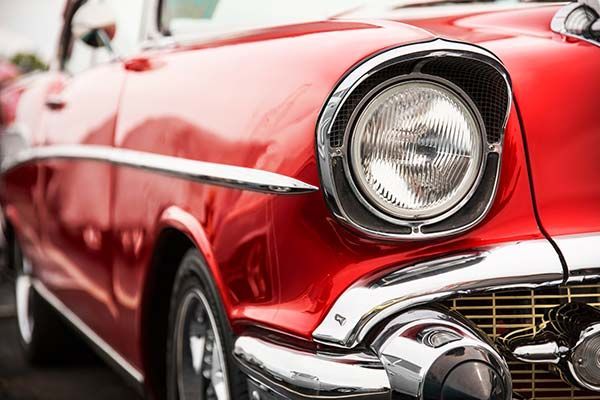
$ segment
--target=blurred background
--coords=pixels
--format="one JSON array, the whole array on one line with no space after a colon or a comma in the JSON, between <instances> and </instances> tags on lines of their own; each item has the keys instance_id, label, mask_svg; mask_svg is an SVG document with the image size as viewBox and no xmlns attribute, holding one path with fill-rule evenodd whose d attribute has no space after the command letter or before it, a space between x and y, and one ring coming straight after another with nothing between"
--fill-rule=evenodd
<instances>
[{"instance_id":1,"label":"blurred background","mask_svg":"<svg viewBox=\"0 0 600 400\"><path fill-rule=\"evenodd\" d=\"M54 52L60 27L60 22L63 0L0 0L0 85L20 73L27 73L33 70L46 68Z\"/></svg>"}]
</instances>

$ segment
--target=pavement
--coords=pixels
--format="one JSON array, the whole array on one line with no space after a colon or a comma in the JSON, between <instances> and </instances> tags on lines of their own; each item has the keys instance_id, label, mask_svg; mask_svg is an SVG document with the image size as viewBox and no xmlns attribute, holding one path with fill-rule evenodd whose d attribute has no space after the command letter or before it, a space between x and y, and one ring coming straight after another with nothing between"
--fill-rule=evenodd
<instances>
[{"instance_id":1,"label":"pavement","mask_svg":"<svg viewBox=\"0 0 600 400\"><path fill-rule=\"evenodd\" d=\"M5 283L0 285L0 400L69 400L73 399L100 400L139 400L137 393L123 382L119 377L96 357L91 349L87 347L82 347L83 354L78 354L76 359L63 362L59 365L55 366L33 368L28 365L20 349L16 324L12 290L11 286Z\"/></svg>"}]
</instances>

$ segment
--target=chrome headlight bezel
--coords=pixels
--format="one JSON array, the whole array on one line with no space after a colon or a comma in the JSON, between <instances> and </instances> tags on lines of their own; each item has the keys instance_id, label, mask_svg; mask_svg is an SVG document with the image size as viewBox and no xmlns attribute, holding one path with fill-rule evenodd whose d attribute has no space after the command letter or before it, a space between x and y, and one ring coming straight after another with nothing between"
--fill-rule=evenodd
<instances>
[{"instance_id":1,"label":"chrome headlight bezel","mask_svg":"<svg viewBox=\"0 0 600 400\"><path fill-rule=\"evenodd\" d=\"M485 125L477 108L470 98L461 88L449 81L435 76L416 73L388 80L382 83L370 91L357 106L348 124L344 138L344 146L347 162L344 163L346 174L351 188L361 203L374 214L380 218L395 224L412 226L433 223L444 219L458 210L471 198L481 179L485 168L488 148L487 143ZM356 137L356 126L366 109L379 94L397 85L408 84L434 85L454 96L468 110L476 125L479 137L480 155L474 179L459 195L457 200L444 207L440 206L438 211L422 216L418 216L419 212L414 212L415 216L402 216L394 213L393 209L378 203L367 193L368 189L356 170L357 155L354 141Z\"/></svg>"},{"instance_id":2,"label":"chrome headlight bezel","mask_svg":"<svg viewBox=\"0 0 600 400\"><path fill-rule=\"evenodd\" d=\"M429 42L408 45L385 51L363 62L348 73L340 82L322 109L317 128L317 150L323 192L330 210L342 223L358 232L377 239L422 239L446 236L462 232L478 224L490 209L496 192L500 169L500 155L512 98L509 75L500 61L491 53L476 46L437 39ZM425 79L441 85L459 96L470 108L477 119L483 139L483 157L476 181L461 201L439 214L428 218L413 219L399 218L375 206L365 198L356 184L351 168L348 142L357 113L373 94L393 81ZM495 94L493 99L486 98L482 93L488 93L488 88Z\"/></svg>"}]
</instances>

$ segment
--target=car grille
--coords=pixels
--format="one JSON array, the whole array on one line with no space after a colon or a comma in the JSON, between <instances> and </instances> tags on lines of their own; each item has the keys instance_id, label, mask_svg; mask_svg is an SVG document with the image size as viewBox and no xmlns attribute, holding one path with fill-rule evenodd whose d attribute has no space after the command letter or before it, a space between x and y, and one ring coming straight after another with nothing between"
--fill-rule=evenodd
<instances>
[{"instance_id":1,"label":"car grille","mask_svg":"<svg viewBox=\"0 0 600 400\"><path fill-rule=\"evenodd\" d=\"M457 311L475 323L493 339L507 332L527 328L535 330L541 321L547 310L568 302L581 302L600 307L600 284L593 285L581 285L540 290L498 293L482 296L472 296L453 299L444 303L450 308ZM541 365L533 365L509 360L509 365L511 369L515 391L527 399L538 400L600 400L600 394L578 389L566 384L556 375L550 372Z\"/></svg>"}]
</instances>

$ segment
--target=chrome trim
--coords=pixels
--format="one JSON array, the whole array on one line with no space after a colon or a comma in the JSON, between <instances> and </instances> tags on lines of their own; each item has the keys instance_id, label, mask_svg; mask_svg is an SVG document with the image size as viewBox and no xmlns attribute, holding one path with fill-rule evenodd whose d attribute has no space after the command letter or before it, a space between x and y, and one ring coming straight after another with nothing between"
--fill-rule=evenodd
<instances>
[{"instance_id":1,"label":"chrome trim","mask_svg":"<svg viewBox=\"0 0 600 400\"><path fill-rule=\"evenodd\" d=\"M312 332L315 341L341 347L352 348L358 345L372 328L386 318L413 307L459 295L510 289L531 289L562 284L564 277L562 264L555 250L546 239L509 243L423 262L408 266L397 267L382 274L361 280L342 293L319 326Z\"/></svg>"},{"instance_id":2,"label":"chrome trim","mask_svg":"<svg viewBox=\"0 0 600 400\"><path fill-rule=\"evenodd\" d=\"M29 345L32 339L34 326L34 321L32 317L32 312L30 300L31 292L32 289L31 276L26 274L21 274L15 278L15 305L18 329L23 342Z\"/></svg>"},{"instance_id":3,"label":"chrome trim","mask_svg":"<svg viewBox=\"0 0 600 400\"><path fill-rule=\"evenodd\" d=\"M600 233L585 234L554 237L553 239L563 256L569 272L567 283L580 283L588 281L595 281L600 280Z\"/></svg>"},{"instance_id":4,"label":"chrome trim","mask_svg":"<svg viewBox=\"0 0 600 400\"><path fill-rule=\"evenodd\" d=\"M597 0L581 1L582 0L576 2L567 4L558 10L551 21L551 30L556 33L564 36L578 39L597 46L600 46L600 42L586 37L569 32L566 30L565 23L568 16L576 9L584 5L594 9L600 15L600 4Z\"/></svg>"},{"instance_id":5,"label":"chrome trim","mask_svg":"<svg viewBox=\"0 0 600 400\"><path fill-rule=\"evenodd\" d=\"M78 330L92 342L107 356L120 366L127 373L141 385L144 381L144 377L142 373L132 365L107 343L101 338L87 325L69 309L66 305L47 289L43 283L36 279L32 279L33 286L37 293L43 298Z\"/></svg>"},{"instance_id":6,"label":"chrome trim","mask_svg":"<svg viewBox=\"0 0 600 400\"><path fill-rule=\"evenodd\" d=\"M523 345L517 347L512 351L512 355L518 360L525 363L538 364L551 364L558 365L568 353L569 349L563 346L561 346L555 341L550 341L541 343Z\"/></svg>"},{"instance_id":7,"label":"chrome trim","mask_svg":"<svg viewBox=\"0 0 600 400\"><path fill-rule=\"evenodd\" d=\"M412 309L389 321L370 346L378 355L388 373L393 394L390 398L407 399L430 399L447 398L456 399L479 398L483 395L490 395L494 392L505 400L512 400L512 383L511 376L507 363L492 345L487 337L469 322L445 309ZM428 343L425 339L430 331L446 333L450 336L440 343ZM449 385L452 385L452 395L445 397L448 393ZM462 368L459 376L456 368Z\"/></svg>"},{"instance_id":8,"label":"chrome trim","mask_svg":"<svg viewBox=\"0 0 600 400\"><path fill-rule=\"evenodd\" d=\"M567 366L572 378L577 384L586 389L591 391L600 392L600 385L594 385L585 381L579 374L576 369L574 363L577 362L571 358L568 359ZM572 349L572 353L574 354L578 347L585 343L587 340L591 340L592 338L600 336L600 323L598 323L593 325L582 331L578 341ZM598 357L598 354L595 354L596 358Z\"/></svg>"},{"instance_id":9,"label":"chrome trim","mask_svg":"<svg viewBox=\"0 0 600 400\"><path fill-rule=\"evenodd\" d=\"M273 384L278 389L305 398L320 398L330 396L337 398L350 398L362 396L386 394L390 392L389 381L386 372L378 358L374 355L363 353L357 353L341 355L323 353L316 351L300 350L254 337L242 336L235 341L234 354L239 363L251 374L255 374L260 382L268 386Z\"/></svg>"},{"instance_id":10,"label":"chrome trim","mask_svg":"<svg viewBox=\"0 0 600 400\"><path fill-rule=\"evenodd\" d=\"M25 148L13 155L8 155L2 162L0 171L4 173L22 164L36 161L51 160L77 160L107 162L114 165L130 167L202 183L270 194L301 194L308 193L318 190L318 188L293 178L279 174L256 169L206 162L127 149L95 145L53 145L49 146Z\"/></svg>"},{"instance_id":11,"label":"chrome trim","mask_svg":"<svg viewBox=\"0 0 600 400\"><path fill-rule=\"evenodd\" d=\"M441 39L436 39L431 41L407 45L386 51L366 60L352 71L338 84L322 109L317 128L317 147L323 191L328 204L332 212L338 219L351 228L372 237L382 239L419 239L446 236L462 232L471 228L479 223L487 214L492 205L499 177L500 161L496 172L494 191L488 202L482 215L467 225L435 233L423 233L420 227L426 224L412 221L395 221L396 225L411 226L411 234L402 234L378 231L363 226L355 222L343 208L337 194L332 170L333 164L340 159L343 163L346 157L344 148L331 148L329 144L329 136L330 130L341 108L351 94L361 83L374 74L389 66L413 59L439 57L457 57L473 59L487 64L496 69L504 79L507 85L509 102L507 108L503 126L506 126L512 102L512 90L509 76L500 60L492 53L482 48L472 45ZM487 146L487 154L491 152L501 154L502 143Z\"/></svg>"}]
</instances>

